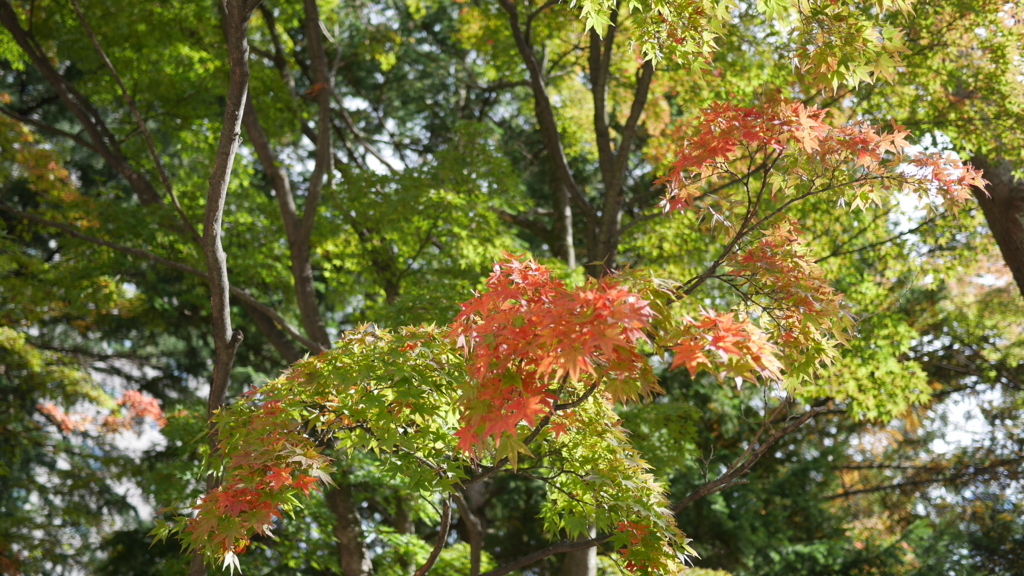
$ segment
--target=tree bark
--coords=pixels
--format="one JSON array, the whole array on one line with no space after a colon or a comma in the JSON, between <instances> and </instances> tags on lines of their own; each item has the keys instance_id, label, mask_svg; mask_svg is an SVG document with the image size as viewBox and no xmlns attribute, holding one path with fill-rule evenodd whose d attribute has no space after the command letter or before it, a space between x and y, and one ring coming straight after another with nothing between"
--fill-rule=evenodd
<instances>
[{"instance_id":1,"label":"tree bark","mask_svg":"<svg viewBox=\"0 0 1024 576\"><path fill-rule=\"evenodd\" d=\"M586 548L578 550L574 550L566 553L562 567L558 576L594 576L597 572L597 546L591 546ZM596 530L592 527L588 534L580 537L579 540L590 540L596 537Z\"/></svg>"},{"instance_id":2,"label":"tree bark","mask_svg":"<svg viewBox=\"0 0 1024 576\"><path fill-rule=\"evenodd\" d=\"M463 538L470 545L470 571L468 576L479 576L481 568L481 561L484 539L487 529L484 511L486 504L486 494L488 482L481 482L467 487L462 494L456 496L455 500L460 516L460 524L463 529Z\"/></svg>"},{"instance_id":3,"label":"tree bark","mask_svg":"<svg viewBox=\"0 0 1024 576\"><path fill-rule=\"evenodd\" d=\"M242 302L242 306L250 317L260 332L289 365L294 363L303 358L303 355L282 330L277 326L272 318L260 310Z\"/></svg>"},{"instance_id":4,"label":"tree bark","mask_svg":"<svg viewBox=\"0 0 1024 576\"><path fill-rule=\"evenodd\" d=\"M212 416L224 403L237 348L242 338L241 332L232 330L230 306L230 286L227 267L227 258L222 246L222 230L223 216L233 163L239 145L243 112L248 90L249 76L247 30L249 16L257 4L249 0L220 0L225 16L226 43L229 61L229 85L223 123L207 194L202 240L211 296L211 311L215 351L213 373L208 401L208 417ZM206 572L202 557L196 555L190 565L190 576L203 576ZM217 440L211 419L210 430L211 451L216 451ZM211 474L207 478L207 489L211 490L218 485L218 479Z\"/></svg>"},{"instance_id":5,"label":"tree bark","mask_svg":"<svg viewBox=\"0 0 1024 576\"><path fill-rule=\"evenodd\" d=\"M973 191L1003 258L1010 270L1019 291L1024 295L1024 181L1012 177L1014 167L1008 162L1001 160L992 161L977 156L971 159L972 164L982 169L985 179L990 182L984 191L976 188Z\"/></svg>"},{"instance_id":6,"label":"tree bark","mask_svg":"<svg viewBox=\"0 0 1024 576\"><path fill-rule=\"evenodd\" d=\"M333 531L337 541L337 548L343 576L365 576L370 573L372 567L369 556L366 552L361 530L353 530L352 527L361 527L361 521L355 506L351 485L344 483L339 483L337 487L327 490L325 496L327 504L337 521Z\"/></svg>"}]
</instances>

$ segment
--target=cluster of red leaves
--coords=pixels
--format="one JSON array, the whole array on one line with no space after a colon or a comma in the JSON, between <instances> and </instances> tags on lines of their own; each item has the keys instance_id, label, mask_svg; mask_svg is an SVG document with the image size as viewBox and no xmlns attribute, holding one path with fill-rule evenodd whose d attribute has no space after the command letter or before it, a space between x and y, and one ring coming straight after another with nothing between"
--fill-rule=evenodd
<instances>
[{"instance_id":1,"label":"cluster of red leaves","mask_svg":"<svg viewBox=\"0 0 1024 576\"><path fill-rule=\"evenodd\" d=\"M647 525L635 522L620 522L616 529L618 532L627 533L629 536L630 547L639 545L648 534L650 529ZM623 548L618 551L620 555L625 561L624 567L631 572L636 572L646 566L646 562L637 563L630 559L632 550L629 548Z\"/></svg>"},{"instance_id":2,"label":"cluster of red leaves","mask_svg":"<svg viewBox=\"0 0 1024 576\"><path fill-rule=\"evenodd\" d=\"M477 384L469 396L461 430L457 433L460 447L467 452L488 438L499 439L505 433L513 434L522 421L533 427L538 418L550 413L558 399L555 392L561 381L578 382L585 377L614 380L635 379L647 366L644 356L635 349L654 315L646 301L610 279L589 283L572 291L552 276L549 270L532 261L508 257L496 265L487 282L487 290L466 303L452 325L451 336L467 356L469 374Z\"/></svg>"},{"instance_id":3,"label":"cluster of red leaves","mask_svg":"<svg viewBox=\"0 0 1024 576\"><path fill-rule=\"evenodd\" d=\"M225 552L241 552L248 545L250 534L269 535L275 518L281 518L279 505L289 493L299 491L308 496L312 490L318 489L317 478L294 471L294 466L287 466L287 462L298 461L303 468L325 464L326 458L316 453L305 438L294 431L294 423L278 400L264 403L249 422L243 450L231 450L222 441L221 450L230 455L228 468L230 472L224 483L208 493L204 499L194 506L197 515L188 521L188 529L194 542L210 542Z\"/></svg>"},{"instance_id":4,"label":"cluster of red leaves","mask_svg":"<svg viewBox=\"0 0 1024 576\"><path fill-rule=\"evenodd\" d=\"M776 349L768 340L766 334L746 318L738 317L731 312L721 314L708 310L703 310L699 319L682 318L682 336L676 345L669 348L675 353L671 369L685 367L693 378L702 369L720 376L756 382L757 375L777 381L782 379L783 366L776 356Z\"/></svg>"},{"instance_id":5,"label":"cluster of red leaves","mask_svg":"<svg viewBox=\"0 0 1024 576\"><path fill-rule=\"evenodd\" d=\"M931 154L918 156L908 161L913 170L926 178L938 188L941 196L946 202L948 206L962 203L970 199L972 187L983 190L987 182L982 176L981 172L969 164L965 164L957 157L950 155Z\"/></svg>"},{"instance_id":6,"label":"cluster of red leaves","mask_svg":"<svg viewBox=\"0 0 1024 576\"><path fill-rule=\"evenodd\" d=\"M124 393L118 403L118 405L125 407L128 413L127 416L130 420L151 419L160 427L166 426L167 421L161 408L158 401L154 398L145 395L138 391L130 390Z\"/></svg>"},{"instance_id":7,"label":"cluster of red leaves","mask_svg":"<svg viewBox=\"0 0 1024 576\"><path fill-rule=\"evenodd\" d=\"M683 139L668 174L659 181L668 187L669 193L663 204L666 211L682 211L688 209L702 192L696 187L696 182L727 174L727 163L743 157L766 161L772 153L781 155L789 145L812 162L814 169L824 173L840 168L861 169L868 175L881 176L904 182L904 187L931 183L933 189L954 205L970 196L969 186L984 186L979 171L954 159L933 155L909 156L909 132L894 123L891 131L883 133L865 122L833 127L824 122L827 110L808 107L799 102L778 100L761 106L743 107L728 103L717 103L702 112L697 121L696 134ZM896 170L902 162L918 168L923 176L900 177Z\"/></svg>"},{"instance_id":8,"label":"cluster of red leaves","mask_svg":"<svg viewBox=\"0 0 1024 576\"><path fill-rule=\"evenodd\" d=\"M51 402L37 404L37 410L43 414L65 434L71 432L84 430L85 426L83 422L72 418L60 408Z\"/></svg>"},{"instance_id":9,"label":"cluster of red leaves","mask_svg":"<svg viewBox=\"0 0 1024 576\"><path fill-rule=\"evenodd\" d=\"M157 399L145 395L138 391L130 390L124 393L117 404L125 408L127 413L123 416L112 414L105 417L98 431L105 433L112 433L121 430L127 430L147 419L154 421L161 428L168 423ZM76 413L69 414L51 402L37 404L37 409L64 433L96 431L95 417Z\"/></svg>"},{"instance_id":10,"label":"cluster of red leaves","mask_svg":"<svg viewBox=\"0 0 1024 576\"><path fill-rule=\"evenodd\" d=\"M746 286L752 297L759 298L768 316L780 329L778 344L785 349L801 350L822 341L822 330L841 341L845 340L844 332L848 322L842 305L843 296L832 288L820 267L810 259L800 238L794 222L784 220L772 228L753 245L729 257L727 263L730 268L728 274L736 279L737 286Z\"/></svg>"},{"instance_id":11,"label":"cluster of red leaves","mask_svg":"<svg viewBox=\"0 0 1024 576\"><path fill-rule=\"evenodd\" d=\"M807 151L812 151L820 147L820 141L828 135L830 127L822 121L827 111L808 107L799 102L779 102L770 105L754 107L743 107L728 103L716 103L702 112L699 118L697 135L684 139L670 171L663 181L672 189L679 189L684 182L687 173L695 172L709 174L715 171L714 164L732 160L744 154L750 154L759 149L783 150L789 141L794 140Z\"/></svg>"},{"instance_id":12,"label":"cluster of red leaves","mask_svg":"<svg viewBox=\"0 0 1024 576\"><path fill-rule=\"evenodd\" d=\"M628 533L631 545L637 545L642 541L643 537L647 535L649 531L649 527L645 524L633 522L620 522L616 528L617 532Z\"/></svg>"}]
</instances>

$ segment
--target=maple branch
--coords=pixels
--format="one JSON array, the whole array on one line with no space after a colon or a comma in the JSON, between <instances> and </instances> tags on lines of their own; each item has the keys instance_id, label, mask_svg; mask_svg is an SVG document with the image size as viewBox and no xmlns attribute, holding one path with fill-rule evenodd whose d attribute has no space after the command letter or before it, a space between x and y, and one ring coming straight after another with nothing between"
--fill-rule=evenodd
<instances>
[{"instance_id":1,"label":"maple branch","mask_svg":"<svg viewBox=\"0 0 1024 576\"><path fill-rule=\"evenodd\" d=\"M227 266L227 258L222 246L223 216L233 163L239 146L243 111L247 96L249 80L247 26L251 10L243 0L220 0L223 8L229 65L229 84L223 122L207 193L202 242L209 278L215 357L208 409L210 416L223 405L237 346L241 339L241 333L232 329L229 298L230 288Z\"/></svg>"},{"instance_id":2,"label":"maple branch","mask_svg":"<svg viewBox=\"0 0 1024 576\"><path fill-rule=\"evenodd\" d=\"M278 327L273 318L246 302L239 302L260 332L285 361L289 366L302 359L303 355L288 338L285 332Z\"/></svg>"},{"instance_id":3,"label":"maple branch","mask_svg":"<svg viewBox=\"0 0 1024 576\"><path fill-rule=\"evenodd\" d=\"M414 576L425 576L434 565L445 544L450 526L451 514L451 503L449 498L445 498L443 502L443 508L441 514L441 524L439 528L439 532L434 547L425 563L414 573Z\"/></svg>"},{"instance_id":4,"label":"maple branch","mask_svg":"<svg viewBox=\"0 0 1024 576\"><path fill-rule=\"evenodd\" d=\"M811 197L840 189L849 186L873 180L897 180L899 179L883 176L871 176L848 181L838 184L831 184L820 189L815 190L813 189L790 199L752 225L750 231L758 230L762 224L770 220L783 212L792 205Z\"/></svg>"},{"instance_id":5,"label":"maple branch","mask_svg":"<svg viewBox=\"0 0 1024 576\"><path fill-rule=\"evenodd\" d=\"M186 215L174 191L168 174L157 151L152 137L134 101L113 64L110 60L100 44L95 34L89 25L81 8L79 0L72 0L72 4L82 27L85 31L98 55L116 83L131 114L136 123L154 163L159 178L181 221L194 240L201 243L201 237Z\"/></svg>"},{"instance_id":6,"label":"maple branch","mask_svg":"<svg viewBox=\"0 0 1024 576\"><path fill-rule=\"evenodd\" d=\"M270 36L274 51L271 60L274 64L282 80L288 88L293 97L296 97L294 79L289 70L284 48L280 35L277 29L276 18L273 11L266 3L262 3L259 8L264 21L267 27Z\"/></svg>"},{"instance_id":7,"label":"maple branch","mask_svg":"<svg viewBox=\"0 0 1024 576\"><path fill-rule=\"evenodd\" d=\"M522 441L525 446L529 446L549 424L554 413L561 411L575 408L582 404L593 395L601 381L599 380L591 384L585 392L578 399L565 403L559 404L555 404L550 412L543 417L531 431L529 435ZM477 475L462 482L462 486L467 487L487 479L498 473L509 461L508 457L503 457L489 468L485 471Z\"/></svg>"},{"instance_id":8,"label":"maple branch","mask_svg":"<svg viewBox=\"0 0 1024 576\"><path fill-rule=\"evenodd\" d=\"M828 405L822 405L809 410L775 433L756 449L752 449L756 440L763 432L770 419L758 432L748 448L729 468L722 476L699 487L678 503L672 507L673 512L678 513L702 498L729 488L744 482L740 477L746 474L769 449L782 438L801 426L812 418L824 412L829 411Z\"/></svg>"},{"instance_id":9,"label":"maple branch","mask_svg":"<svg viewBox=\"0 0 1024 576\"><path fill-rule=\"evenodd\" d=\"M392 174L396 174L397 170L376 148L370 141L366 134L357 126L348 111L343 106L341 101L335 96L335 100L339 107L339 113L346 127L352 134L356 142L361 146L372 156L376 159Z\"/></svg>"},{"instance_id":10,"label":"maple branch","mask_svg":"<svg viewBox=\"0 0 1024 576\"><path fill-rule=\"evenodd\" d=\"M524 33L528 40L531 38L533 21L542 13L552 7L558 4L561 0L549 0L529 13L527 16L524 27Z\"/></svg>"},{"instance_id":11,"label":"maple branch","mask_svg":"<svg viewBox=\"0 0 1024 576\"><path fill-rule=\"evenodd\" d=\"M1011 458L981 466L971 466L966 470L936 477L911 480L889 484L844 491L839 493L826 496L824 500L832 500L891 490L897 490L909 487L948 482L979 476L987 472L1011 466L1018 466L1024 461L1024 457ZM929 469L923 466L916 469Z\"/></svg>"},{"instance_id":12,"label":"maple branch","mask_svg":"<svg viewBox=\"0 0 1024 576\"><path fill-rule=\"evenodd\" d=\"M550 211L543 209L533 209L525 213L515 214L496 208L491 210L503 221L514 225L534 234L540 238L550 243L552 242L551 236L552 232L551 228L541 222L530 217L530 215L547 213Z\"/></svg>"},{"instance_id":13,"label":"maple branch","mask_svg":"<svg viewBox=\"0 0 1024 576\"><path fill-rule=\"evenodd\" d=\"M597 388L600 382L600 379L591 384L580 397L575 400L565 403L555 404L553 410L555 412L567 410L575 408L581 405L593 395Z\"/></svg>"},{"instance_id":14,"label":"maple branch","mask_svg":"<svg viewBox=\"0 0 1024 576\"><path fill-rule=\"evenodd\" d=\"M222 238L223 216L234 158L239 147L243 113L248 91L249 80L247 28L251 11L245 0L220 0L229 62L229 83L223 121L206 198L202 243L209 279L213 336L215 353L213 371L208 399L209 440L211 455L217 452L217 432L212 417L224 404L237 349L243 336L241 331L232 329L229 295L230 291L226 254L223 249ZM206 572L203 555L195 554L190 565L190 576L204 576ZM206 479L207 492L215 489L220 482L211 472Z\"/></svg>"},{"instance_id":15,"label":"maple branch","mask_svg":"<svg viewBox=\"0 0 1024 576\"><path fill-rule=\"evenodd\" d=\"M313 221L317 210L318 196L311 193L322 188L325 170L318 175L315 167L303 214L299 215L287 170L279 160L261 124L251 94L245 104L243 123L249 140L274 192L282 220L289 249L290 270L302 325L307 335L316 342L320 350L330 349L331 345L320 310L314 282L310 241ZM275 53L270 57L293 97L297 97L293 80L290 74L272 10L264 4L259 8L269 30ZM316 149L316 166L324 166L323 139L325 135L328 142L328 165L333 158L333 152L330 148L330 137L321 124L319 134L308 130L303 123L303 132ZM320 40L319 17L315 15L316 39ZM318 107L320 125L324 119L324 108ZM327 95L322 88L315 96Z\"/></svg>"},{"instance_id":16,"label":"maple branch","mask_svg":"<svg viewBox=\"0 0 1024 576\"><path fill-rule=\"evenodd\" d=\"M682 295L690 295L702 284L713 275L744 237L757 227L749 225L754 215L755 210L748 199L748 205L739 229L730 241L723 249L717 258L703 273L684 284L680 291ZM758 195L758 204L766 186L767 176L782 156L781 151L769 163L766 158L764 170L765 172ZM745 178L750 178L757 170L747 172ZM745 177L736 177L737 182L743 182Z\"/></svg>"},{"instance_id":17,"label":"maple branch","mask_svg":"<svg viewBox=\"0 0 1024 576\"><path fill-rule=\"evenodd\" d=\"M834 257L847 255L869 250L882 246L911 234L915 233L939 220L944 215L936 215L926 219L916 226L906 231L891 236L883 240L848 250L843 251L835 250L827 255L813 261L818 264L823 261ZM866 226L863 230L867 230Z\"/></svg>"},{"instance_id":18,"label":"maple branch","mask_svg":"<svg viewBox=\"0 0 1024 576\"><path fill-rule=\"evenodd\" d=\"M484 471L460 483L464 487L468 487L488 479L500 472L509 461L509 459L506 455ZM542 418L530 433L523 441L524 446L528 446L537 437L550 422L551 418L551 412Z\"/></svg>"},{"instance_id":19,"label":"maple branch","mask_svg":"<svg viewBox=\"0 0 1024 576\"><path fill-rule=\"evenodd\" d=\"M635 92L630 114L622 131L622 139L619 149L616 153L616 170L624 174L629 152L636 136L639 120L646 105L654 72L653 62L647 59L641 68Z\"/></svg>"},{"instance_id":20,"label":"maple branch","mask_svg":"<svg viewBox=\"0 0 1024 576\"><path fill-rule=\"evenodd\" d=\"M0 113L14 120L36 128L41 131L56 136L66 138L85 148L95 152L96 150L92 143L75 134L64 131L4 107L0 107Z\"/></svg>"}]
</instances>

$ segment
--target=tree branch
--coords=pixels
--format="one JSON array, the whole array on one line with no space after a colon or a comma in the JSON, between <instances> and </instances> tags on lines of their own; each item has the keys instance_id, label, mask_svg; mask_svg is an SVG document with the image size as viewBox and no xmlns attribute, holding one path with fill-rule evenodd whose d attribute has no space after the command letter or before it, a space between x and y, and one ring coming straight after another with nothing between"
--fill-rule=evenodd
<instances>
[{"instance_id":1,"label":"tree branch","mask_svg":"<svg viewBox=\"0 0 1024 576\"><path fill-rule=\"evenodd\" d=\"M33 127L48 134L59 137L66 138L87 149L96 151L92 143L76 135L48 125L42 122L4 107L0 107L0 113L16 121Z\"/></svg>"},{"instance_id":2,"label":"tree branch","mask_svg":"<svg viewBox=\"0 0 1024 576\"><path fill-rule=\"evenodd\" d=\"M243 112L247 96L249 79L247 28L249 13L245 0L220 0L224 13L226 40L229 63L229 83L225 113L207 193L202 240L210 286L215 357L213 375L208 406L211 415L223 405L239 337L232 329L229 298L230 290L226 256L222 244L222 227L224 210L234 159L239 145Z\"/></svg>"},{"instance_id":3,"label":"tree branch","mask_svg":"<svg viewBox=\"0 0 1024 576\"><path fill-rule=\"evenodd\" d=\"M95 50L117 84L124 100L143 137L153 161L159 177L181 221L194 240L201 243L201 237L186 215L174 191L169 177L158 153L151 135L131 96L116 69L101 46L96 36L87 21L78 0L72 0L72 4L82 27L87 34Z\"/></svg>"},{"instance_id":4,"label":"tree branch","mask_svg":"<svg viewBox=\"0 0 1024 576\"><path fill-rule=\"evenodd\" d=\"M503 576L520 569L531 565L543 559L554 555L588 548L602 544L610 539L613 535L609 534L585 540L570 540L562 541L542 549L495 569L487 572L480 576Z\"/></svg>"},{"instance_id":5,"label":"tree branch","mask_svg":"<svg viewBox=\"0 0 1024 576\"><path fill-rule=\"evenodd\" d=\"M533 49L521 28L518 10L512 0L498 0L501 7L508 14L510 27L519 52L528 72L535 103L535 113L548 154L552 157L558 176L565 188L587 217L592 219L595 214L590 202L584 197L576 182L568 165L550 100L546 92L544 71L537 59Z\"/></svg>"},{"instance_id":6,"label":"tree branch","mask_svg":"<svg viewBox=\"0 0 1024 576\"><path fill-rule=\"evenodd\" d=\"M209 275L194 267L171 260L141 249L125 246L84 234L71 226L43 218L30 213L23 212L0 202L0 209L26 220L61 231L69 236L95 245L102 246L123 254L139 257L209 282ZM315 353L324 351L316 343L303 336L300 331L289 323L272 308L261 302L249 292L235 286L230 286L230 293L239 300L241 304L249 306L263 313L290 336Z\"/></svg>"},{"instance_id":7,"label":"tree branch","mask_svg":"<svg viewBox=\"0 0 1024 576\"><path fill-rule=\"evenodd\" d=\"M304 327L311 338L325 349L330 347L330 340L320 313L313 278L311 259L311 236L325 180L330 178L333 161L330 100L332 91L331 80L328 75L328 65L323 43L319 14L315 0L304 0L305 20L305 29L314 82L314 97L318 106L318 113L315 163L308 189L301 219L295 223L293 234L289 239L291 247L293 271L298 303Z\"/></svg>"},{"instance_id":8,"label":"tree branch","mask_svg":"<svg viewBox=\"0 0 1024 576\"><path fill-rule=\"evenodd\" d=\"M40 73L56 92L61 101L82 125L92 142L90 148L96 151L109 166L124 177L140 201L144 205L159 204L160 197L146 178L134 170L121 153L117 141L107 128L101 117L88 100L83 96L57 72L30 32L22 28L17 14L8 0L0 0L0 22L10 33L15 41L26 54Z\"/></svg>"},{"instance_id":9,"label":"tree branch","mask_svg":"<svg viewBox=\"0 0 1024 576\"><path fill-rule=\"evenodd\" d=\"M769 418L755 436L747 450L730 466L727 472L714 481L707 482L692 492L680 502L673 506L672 510L677 514L697 501L707 496L726 489L743 481L739 478L746 474L775 443L785 436L798 428L815 416L829 410L828 405L822 405L809 410L775 433L756 449L752 449L759 437L773 418Z\"/></svg>"},{"instance_id":10,"label":"tree branch","mask_svg":"<svg viewBox=\"0 0 1024 576\"><path fill-rule=\"evenodd\" d=\"M450 499L445 498L441 515L441 522L438 535L434 547L425 563L414 573L414 576L425 576L435 563L446 542L450 526L451 514L451 504Z\"/></svg>"}]
</instances>

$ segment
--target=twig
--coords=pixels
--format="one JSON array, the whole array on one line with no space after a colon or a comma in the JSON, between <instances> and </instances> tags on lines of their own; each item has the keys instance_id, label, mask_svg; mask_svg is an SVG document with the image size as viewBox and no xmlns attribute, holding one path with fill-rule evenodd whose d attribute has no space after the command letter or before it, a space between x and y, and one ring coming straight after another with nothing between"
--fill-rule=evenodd
<instances>
[{"instance_id":1,"label":"twig","mask_svg":"<svg viewBox=\"0 0 1024 576\"><path fill-rule=\"evenodd\" d=\"M514 571L528 566L552 555L585 549L602 544L612 538L612 533L585 540L569 540L559 542L495 569L482 574L481 576L504 576Z\"/></svg>"}]
</instances>

